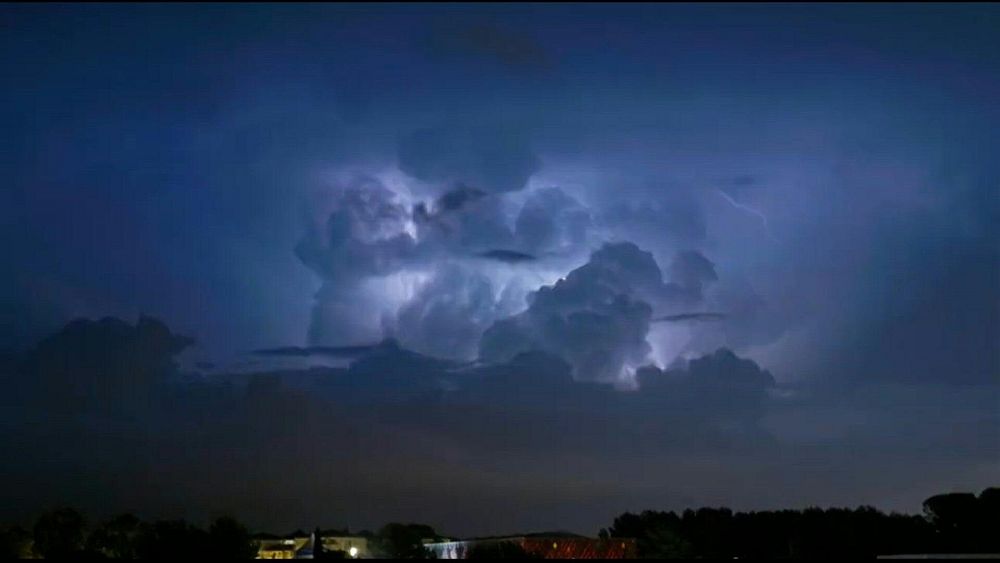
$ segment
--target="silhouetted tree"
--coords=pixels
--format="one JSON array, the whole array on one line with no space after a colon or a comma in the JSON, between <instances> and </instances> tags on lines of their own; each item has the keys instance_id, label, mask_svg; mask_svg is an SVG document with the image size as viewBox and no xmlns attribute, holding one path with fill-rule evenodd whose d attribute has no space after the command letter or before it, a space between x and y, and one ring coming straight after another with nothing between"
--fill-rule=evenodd
<instances>
[{"instance_id":1,"label":"silhouetted tree","mask_svg":"<svg viewBox=\"0 0 1000 563\"><path fill-rule=\"evenodd\" d=\"M938 542L937 547L939 551L968 552L983 552L1000 550L1000 541L997 527L1000 522L1000 488L989 488L982 491L979 496L969 493L951 493L932 496L923 502L923 507L925 515L934 528Z\"/></svg>"},{"instance_id":2,"label":"silhouetted tree","mask_svg":"<svg viewBox=\"0 0 1000 563\"><path fill-rule=\"evenodd\" d=\"M21 527L16 525L0 527L0 559L4 560L19 559L29 557L32 540L29 532Z\"/></svg>"},{"instance_id":3,"label":"silhouetted tree","mask_svg":"<svg viewBox=\"0 0 1000 563\"><path fill-rule=\"evenodd\" d=\"M206 554L213 559L252 559L256 557L258 550L257 542L253 540L248 529L232 517L220 517L210 525L207 536L207 547Z\"/></svg>"},{"instance_id":4,"label":"silhouetted tree","mask_svg":"<svg viewBox=\"0 0 1000 563\"><path fill-rule=\"evenodd\" d=\"M138 559L170 560L200 558L205 557L208 542L207 533L183 520L165 520L143 525L136 546L136 554Z\"/></svg>"},{"instance_id":5,"label":"silhouetted tree","mask_svg":"<svg viewBox=\"0 0 1000 563\"><path fill-rule=\"evenodd\" d=\"M983 507L989 516L1000 516L1000 487L990 487L981 492L978 498Z\"/></svg>"},{"instance_id":6,"label":"silhouetted tree","mask_svg":"<svg viewBox=\"0 0 1000 563\"><path fill-rule=\"evenodd\" d=\"M378 546L385 556L402 559L426 559L432 556L431 552L424 547L423 539L435 539L439 537L431 526L417 524L389 523L381 528L378 534Z\"/></svg>"},{"instance_id":7,"label":"silhouetted tree","mask_svg":"<svg viewBox=\"0 0 1000 563\"><path fill-rule=\"evenodd\" d=\"M681 534L691 546L691 550L700 556L712 558L731 558L734 554L734 548L732 535L733 515L731 510L727 508L701 508L697 510L686 510L683 514L680 524Z\"/></svg>"},{"instance_id":8,"label":"silhouetted tree","mask_svg":"<svg viewBox=\"0 0 1000 563\"><path fill-rule=\"evenodd\" d=\"M65 559L78 556L83 550L84 545L86 521L82 514L71 508L60 508L42 515L36 522L33 529L34 551L45 559Z\"/></svg>"},{"instance_id":9,"label":"silhouetted tree","mask_svg":"<svg viewBox=\"0 0 1000 563\"><path fill-rule=\"evenodd\" d=\"M881 554L924 553L934 550L929 540L933 527L922 517L895 514L887 515L871 507L860 507L856 509L835 508L734 513L728 509L705 508L685 511L679 518L675 513L646 511L640 514L627 513L616 518L612 526L601 532L601 537L631 537L636 539L639 556L646 558L806 558L815 559L838 558L871 558Z\"/></svg>"},{"instance_id":10,"label":"silhouetted tree","mask_svg":"<svg viewBox=\"0 0 1000 563\"><path fill-rule=\"evenodd\" d=\"M141 530L141 521L135 516L131 514L121 514L102 524L89 535L87 542L88 551L101 554L108 558L121 559L133 559L137 557L136 546Z\"/></svg>"},{"instance_id":11,"label":"silhouetted tree","mask_svg":"<svg viewBox=\"0 0 1000 563\"><path fill-rule=\"evenodd\" d=\"M691 557L693 553L692 545L681 536L680 520L674 512L645 511L638 515L630 513L626 513L616 518L611 528L602 531L601 537L627 537L636 539L638 555L643 558L655 558L666 559Z\"/></svg>"},{"instance_id":12,"label":"silhouetted tree","mask_svg":"<svg viewBox=\"0 0 1000 563\"><path fill-rule=\"evenodd\" d=\"M312 543L313 557L317 559L322 559L324 554L324 548L322 540L322 533L320 528L316 527L312 535Z\"/></svg>"},{"instance_id":13,"label":"silhouetted tree","mask_svg":"<svg viewBox=\"0 0 1000 563\"><path fill-rule=\"evenodd\" d=\"M926 518L934 527L939 543L939 550L960 552L971 549L975 550L972 545L975 541L975 531L978 508L978 500L975 494L969 493L948 493L931 496L923 502L923 508Z\"/></svg>"},{"instance_id":14,"label":"silhouetted tree","mask_svg":"<svg viewBox=\"0 0 1000 563\"><path fill-rule=\"evenodd\" d=\"M997 529L1000 524L1000 487L994 487L983 490L978 497L979 511L980 515L977 524L977 532L983 540L982 550L987 552L994 553L1000 552L1000 533L997 533Z\"/></svg>"}]
</instances>

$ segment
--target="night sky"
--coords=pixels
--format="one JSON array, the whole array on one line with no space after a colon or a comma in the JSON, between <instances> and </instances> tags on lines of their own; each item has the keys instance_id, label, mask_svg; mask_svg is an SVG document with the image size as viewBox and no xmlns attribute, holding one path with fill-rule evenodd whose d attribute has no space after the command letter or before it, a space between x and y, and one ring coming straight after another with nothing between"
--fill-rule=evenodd
<instances>
[{"instance_id":1,"label":"night sky","mask_svg":"<svg viewBox=\"0 0 1000 563\"><path fill-rule=\"evenodd\" d=\"M257 529L372 528L391 520L424 522L456 535L563 529L592 534L621 511L722 505L743 509L867 504L914 513L929 494L997 485L1000 470L1000 7L994 5L131 5L6 5L0 8L0 230L4 251L0 274L0 458L0 519L28 518L53 505L72 504L98 516L129 510L146 517L237 515Z\"/></svg>"}]
</instances>

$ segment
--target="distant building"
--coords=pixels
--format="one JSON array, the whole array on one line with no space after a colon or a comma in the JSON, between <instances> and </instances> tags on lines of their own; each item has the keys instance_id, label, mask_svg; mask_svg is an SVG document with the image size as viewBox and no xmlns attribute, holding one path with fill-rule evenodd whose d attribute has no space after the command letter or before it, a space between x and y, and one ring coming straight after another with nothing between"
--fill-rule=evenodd
<instances>
[{"instance_id":1,"label":"distant building","mask_svg":"<svg viewBox=\"0 0 1000 563\"><path fill-rule=\"evenodd\" d=\"M346 536L342 535L328 536L324 535L322 538L322 544L324 552L337 551L345 553L348 558L368 558L371 554L369 550L368 538L360 536Z\"/></svg>"},{"instance_id":2,"label":"distant building","mask_svg":"<svg viewBox=\"0 0 1000 563\"><path fill-rule=\"evenodd\" d=\"M615 538L599 539L564 533L539 533L498 537L480 538L442 542L425 543L425 547L432 552L437 559L465 559L472 549L490 550L495 549L499 552L506 544L514 544L532 555L546 559L631 559L637 556L635 540L630 538Z\"/></svg>"},{"instance_id":3,"label":"distant building","mask_svg":"<svg viewBox=\"0 0 1000 563\"><path fill-rule=\"evenodd\" d=\"M288 537L290 538L258 538L258 559L294 559L298 551L308 543L308 537L298 538Z\"/></svg>"},{"instance_id":4,"label":"distant building","mask_svg":"<svg viewBox=\"0 0 1000 563\"><path fill-rule=\"evenodd\" d=\"M257 559L311 559L315 557L317 541L315 533L296 532L287 536L276 536L265 534L260 534L254 538L259 544ZM332 531L328 533L322 531L319 535L319 544L324 552L342 552L347 558L360 559L370 558L369 537L350 535L339 532Z\"/></svg>"}]
</instances>

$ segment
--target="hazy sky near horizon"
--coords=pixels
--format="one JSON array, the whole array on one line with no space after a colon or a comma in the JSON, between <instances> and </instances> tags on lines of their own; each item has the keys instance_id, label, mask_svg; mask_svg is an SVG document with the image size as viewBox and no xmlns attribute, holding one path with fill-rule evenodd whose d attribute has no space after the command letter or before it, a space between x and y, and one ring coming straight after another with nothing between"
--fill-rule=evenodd
<instances>
[{"instance_id":1,"label":"hazy sky near horizon","mask_svg":"<svg viewBox=\"0 0 1000 563\"><path fill-rule=\"evenodd\" d=\"M0 227L6 251L0 275L0 350L23 351L75 318L152 316L198 343L183 354L184 367L213 364L212 375L274 367L249 351L267 348L370 345L393 337L402 349L460 364L535 369L518 354L541 351L563 361L575 385L606 384L623 393L644 393L639 372L712 377L729 369L775 385L733 424L754 437L702 453L651 441L614 455L574 443L560 426L567 452L501 435L503 426L477 420L440 459L413 445L453 431L388 408L377 432L418 436L401 455L415 466L406 494L433 500L452 478L456 507L430 509L436 524L486 532L498 526L589 526L647 502L779 506L783 503L865 502L905 509L940 488L983 487L1000 472L1000 90L1000 7L980 4L828 5L276 5L26 5L0 7L0 173ZM550 422L587 428L604 445L601 402L583 398L587 419L556 409ZM370 522L404 514L403 506L389 501L356 507ZM380 457L366 484L402 487ZM740 411L744 395L707 400L706 413ZM527 423L502 401L493 406L511 428ZM667 402L614 409L652 414L679 405ZM495 520L461 511L493 505ZM893 479L871 475L867 462L892 473ZM132 499L134 506L163 507L163 501ZM238 505L266 525L260 507ZM390 353L405 373L409 356ZM411 371L447 376L422 364ZM339 489L330 498L357 502Z\"/></svg>"}]
</instances>

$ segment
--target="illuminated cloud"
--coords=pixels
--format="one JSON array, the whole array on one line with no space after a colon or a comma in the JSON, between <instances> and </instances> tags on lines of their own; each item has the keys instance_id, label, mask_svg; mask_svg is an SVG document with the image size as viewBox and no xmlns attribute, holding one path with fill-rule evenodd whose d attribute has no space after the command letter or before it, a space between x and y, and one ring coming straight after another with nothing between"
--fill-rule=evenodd
<instances>
[{"instance_id":1,"label":"illuminated cloud","mask_svg":"<svg viewBox=\"0 0 1000 563\"><path fill-rule=\"evenodd\" d=\"M613 510L711 503L874 503L904 510L941 487L983 488L996 472L996 383L1000 374L1000 198L997 9L988 5L757 7L752 13L722 5L462 6L271 5L233 11L223 6L5 6L3 73L15 86L0 91L3 269L0 273L0 363L6 378L0 453L26 461L11 471L0 507L63 492L120 500L124 510L231 499L265 520L280 512L325 518L331 506L376 525L386 514L420 514L481 532L522 528L524 512L592 532ZM136 318L142 311L199 340L170 362L215 367L208 375L164 369L164 332L113 323L98 331L124 335L114 368L91 368L96 359L74 354L27 374L21 353L78 316ZM641 387L644 374L689 380L698 372L717 384L688 403ZM269 373L243 394L245 372L282 362L322 363L320 353L346 366ZM155 398L150 417L119 417L128 396ZM259 499L233 478L234 468L253 468ZM35 375L52 390L22 401ZM722 430L717 421L730 398L741 404ZM393 408L364 410L336 397L371 405L392 397ZM744 384L740 401L717 388ZM174 375L199 383L193 387L169 387ZM117 487L126 481L149 484L128 494ZM196 475L177 493L173 475ZM781 384L761 392L766 372ZM593 409L592 392L611 406Z\"/></svg>"}]
</instances>

